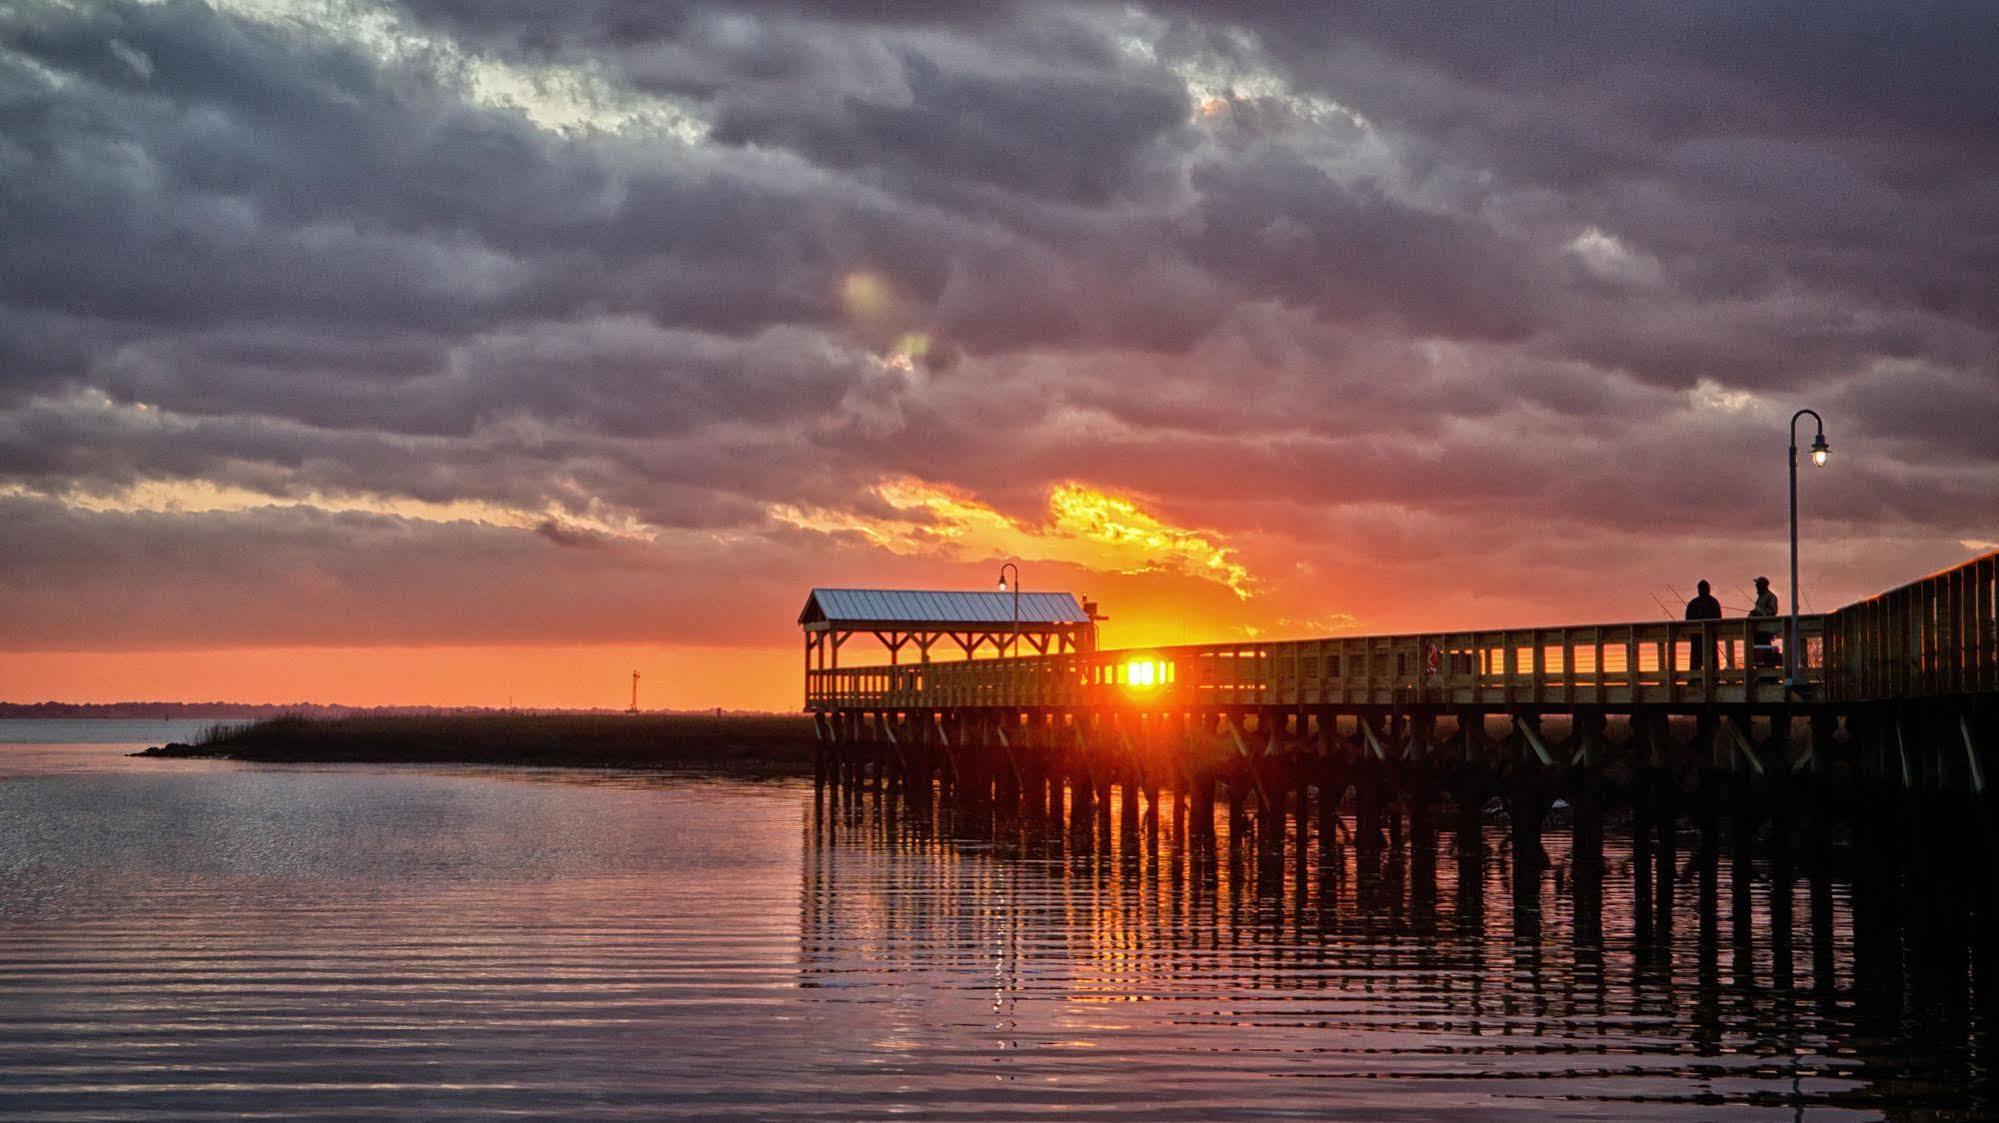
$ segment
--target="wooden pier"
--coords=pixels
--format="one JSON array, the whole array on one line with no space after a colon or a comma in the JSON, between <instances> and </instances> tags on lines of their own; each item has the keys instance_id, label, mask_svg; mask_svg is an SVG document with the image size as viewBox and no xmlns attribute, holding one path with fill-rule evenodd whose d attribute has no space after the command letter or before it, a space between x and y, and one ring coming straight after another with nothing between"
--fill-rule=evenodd
<instances>
[{"instance_id":1,"label":"wooden pier","mask_svg":"<svg viewBox=\"0 0 1999 1123\"><path fill-rule=\"evenodd\" d=\"M1984 809L1999 736L1999 554L1988 555L1828 614L1803 617L1799 680L1791 683L1773 648L1788 619L1645 622L1096 651L1092 636L1036 656L847 667L826 664L824 631L865 626L807 618L806 704L820 731L819 780L831 791L880 793L922 813L937 800L998 819L1066 825L1071 831L1157 829L1167 815L1193 841L1216 838L1218 807L1224 807L1231 841L1282 848L1286 838L1367 844L1406 819L1479 815L1495 799L1505 806L1523 854L1538 852L1539 827L1556 800L1566 800L1585 849L1609 808L1625 807L1670 855L1676 816L1730 814L1739 826L1788 815L1800 801L1847 810L1929 803ZM893 627L948 635L1001 622L903 621ZM1121 823L1104 822L1117 788Z\"/></svg>"}]
</instances>

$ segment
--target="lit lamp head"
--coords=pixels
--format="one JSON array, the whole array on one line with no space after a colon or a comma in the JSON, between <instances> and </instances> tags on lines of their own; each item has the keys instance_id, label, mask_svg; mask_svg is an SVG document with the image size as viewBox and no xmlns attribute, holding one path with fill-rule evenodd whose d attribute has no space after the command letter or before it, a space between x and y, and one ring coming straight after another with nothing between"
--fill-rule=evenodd
<instances>
[{"instance_id":1,"label":"lit lamp head","mask_svg":"<svg viewBox=\"0 0 1999 1123\"><path fill-rule=\"evenodd\" d=\"M1003 592L1008 590L1008 583L1003 572L998 581L998 590Z\"/></svg>"},{"instance_id":2,"label":"lit lamp head","mask_svg":"<svg viewBox=\"0 0 1999 1123\"><path fill-rule=\"evenodd\" d=\"M1827 464L1830 454L1830 448L1821 430L1816 436L1813 444L1810 448L1810 457L1815 466L1823 467Z\"/></svg>"}]
</instances>

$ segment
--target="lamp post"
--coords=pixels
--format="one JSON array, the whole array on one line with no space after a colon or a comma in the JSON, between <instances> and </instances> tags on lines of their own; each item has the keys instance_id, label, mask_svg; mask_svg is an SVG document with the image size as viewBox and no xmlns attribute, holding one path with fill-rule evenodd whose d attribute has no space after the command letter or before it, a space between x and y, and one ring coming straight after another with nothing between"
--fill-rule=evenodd
<instances>
[{"instance_id":1,"label":"lamp post","mask_svg":"<svg viewBox=\"0 0 1999 1123\"><path fill-rule=\"evenodd\" d=\"M1019 637L1019 603L1020 583L1018 566L1013 562L1006 562L1001 568L998 586L1001 592L1012 591L1012 617L1013 629L1011 654L1017 655L1017 648ZM1013 574L1013 582L1009 585L1007 573L1010 569Z\"/></svg>"},{"instance_id":2,"label":"lamp post","mask_svg":"<svg viewBox=\"0 0 1999 1123\"><path fill-rule=\"evenodd\" d=\"M1801 645L1798 607L1799 587L1797 494L1797 469L1798 453L1796 427L1799 419L1808 414L1813 417L1816 429L1815 439L1809 450L1813 465L1823 467L1828 462L1830 450L1823 431L1823 420L1815 410L1807 408L1796 411L1790 420L1789 474L1790 588L1789 623L1785 651L1788 687L1796 689L1803 685L1801 673Z\"/></svg>"}]
</instances>

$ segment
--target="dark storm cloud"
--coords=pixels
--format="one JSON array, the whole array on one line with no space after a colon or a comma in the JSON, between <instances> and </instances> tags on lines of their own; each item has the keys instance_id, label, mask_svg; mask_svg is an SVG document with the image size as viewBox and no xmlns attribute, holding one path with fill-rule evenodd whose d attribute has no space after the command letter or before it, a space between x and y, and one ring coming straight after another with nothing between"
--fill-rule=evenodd
<instances>
[{"instance_id":1,"label":"dark storm cloud","mask_svg":"<svg viewBox=\"0 0 1999 1123\"><path fill-rule=\"evenodd\" d=\"M1868 3L1601 5L1545 2L1475 8L1429 4L1347 8L1332 16L1280 4L1232 13L1259 33L1258 44L1304 87L1325 90L1405 135L1430 168L1482 168L1490 195L1523 188L1558 192L1575 218L1603 223L1664 253L1689 282L1770 288L1798 283L1838 290L1845 299L1888 302L1978 318L1990 329L1999 310L1988 280L1999 253L1993 218L1999 184L1999 7L1971 2L1886 6Z\"/></svg>"},{"instance_id":2,"label":"dark storm cloud","mask_svg":"<svg viewBox=\"0 0 1999 1123\"><path fill-rule=\"evenodd\" d=\"M1575 0L1535 0L1489 7L1437 3L1346 7L1335 14L1291 4L1239 6L1231 16L1261 33L1261 43L1302 74L1339 85L1344 62L1338 51L1361 44L1403 64L1423 66L1437 80L1486 94L1488 125L1509 116L1509 109L1532 101L1567 103L1570 116L1558 121L1517 119L1512 139L1553 138L1556 128L1577 140L1570 146L1546 140L1518 145L1518 158L1530 160L1572 147L1592 154L1592 160L1554 164L1580 176L1615 174L1631 164L1596 157L1615 150L1633 154L1719 133L1786 136L1859 149L1882 158L1928 146L1969 145L1981 160L1999 156L1999 12L1986 3L1945 1L1887 7L1861 0L1797 0L1745 6L1714 0L1666 5L1601 5ZM1449 113L1473 108L1425 91L1420 83L1341 86L1354 100L1426 127L1435 136ZM1620 140L1572 127L1577 115L1615 118L1629 127ZM1937 174L1956 161L1931 146L1905 173Z\"/></svg>"},{"instance_id":3,"label":"dark storm cloud","mask_svg":"<svg viewBox=\"0 0 1999 1123\"><path fill-rule=\"evenodd\" d=\"M606 591L551 594L602 625L615 597L690 597L624 573L683 565L683 533L727 546L701 560L801 580L814 533L772 522L776 505L908 520L867 491L886 475L956 486L1028 522L1059 479L1133 490L1213 527L1318 557L1328 511L1383 510L1382 563L1427 567L1485 546L1494 567L1532 565L1485 541L1500 511L1610 537L1664 525L1757 540L1772 508L1766 447L1795 401L1840 414L1840 482L1817 509L1892 555L1897 538L1991 537L1999 412L1999 10L1989 5L1306 5L534 3L400 0L369 26L116 0L0 14L0 492L104 494L147 483L201 481L291 500L318 494L493 503L519 514L512 529L274 510L176 519L22 508L49 541L73 543L59 563L18 544L0 562L0 589L129 552L266 551L307 584L333 573L354 590L443 589L453 568L492 555L501 580L533 585L581 557ZM257 635L355 639L357 594L259 623ZM638 519L666 536L644 547L587 528L594 517ZM414 610L404 639L457 633L445 614ZM585 123L563 124L507 100L555 99ZM552 627L529 613L495 624L500 639ZM156 636L193 619L149 601Z\"/></svg>"},{"instance_id":4,"label":"dark storm cloud","mask_svg":"<svg viewBox=\"0 0 1999 1123\"><path fill-rule=\"evenodd\" d=\"M1015 77L949 74L930 58L912 54L903 59L907 102L890 105L851 98L817 116L771 105L745 106L724 104L712 134L721 143L774 145L794 150L828 167L877 169L907 179L965 180L1006 190L1087 204L1100 204L1144 186L1166 154L1153 151L1185 127L1189 109L1184 89L1155 82L1138 84L1093 77L1057 76L1030 83Z\"/></svg>"},{"instance_id":5,"label":"dark storm cloud","mask_svg":"<svg viewBox=\"0 0 1999 1123\"><path fill-rule=\"evenodd\" d=\"M1313 306L1337 321L1386 319L1419 335L1455 337L1519 336L1533 328L1532 301L1537 281L1522 260L1522 251L1473 220L1424 213L1392 201L1371 185L1343 186L1318 169L1296 160L1267 159L1200 169L1194 182L1203 199L1190 249L1196 260L1241 282L1250 292Z\"/></svg>"}]
</instances>

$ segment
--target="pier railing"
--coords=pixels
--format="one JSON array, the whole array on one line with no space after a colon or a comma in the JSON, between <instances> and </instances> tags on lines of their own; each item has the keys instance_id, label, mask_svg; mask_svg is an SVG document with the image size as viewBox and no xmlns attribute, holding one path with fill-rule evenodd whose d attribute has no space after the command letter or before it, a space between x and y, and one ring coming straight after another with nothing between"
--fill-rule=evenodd
<instances>
[{"instance_id":1,"label":"pier railing","mask_svg":"<svg viewBox=\"0 0 1999 1123\"><path fill-rule=\"evenodd\" d=\"M1017 658L808 670L806 708L816 710L969 707L1160 707L1332 705L1672 705L1782 703L1786 698L1780 643L1787 619L1655 622L1160 647ZM1801 617L1805 681L1814 690L1825 675L1825 616Z\"/></svg>"},{"instance_id":2,"label":"pier railing","mask_svg":"<svg viewBox=\"0 0 1999 1123\"><path fill-rule=\"evenodd\" d=\"M1999 692L1999 553L1992 553L1838 610L1826 618L1827 695L1838 700L1894 700Z\"/></svg>"}]
</instances>

